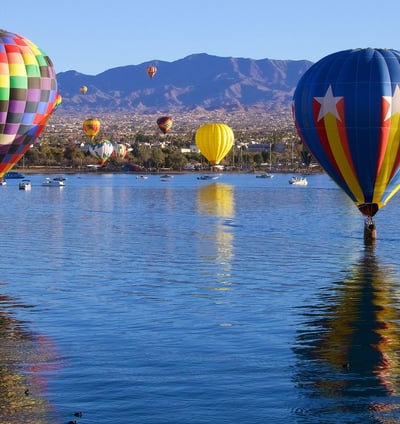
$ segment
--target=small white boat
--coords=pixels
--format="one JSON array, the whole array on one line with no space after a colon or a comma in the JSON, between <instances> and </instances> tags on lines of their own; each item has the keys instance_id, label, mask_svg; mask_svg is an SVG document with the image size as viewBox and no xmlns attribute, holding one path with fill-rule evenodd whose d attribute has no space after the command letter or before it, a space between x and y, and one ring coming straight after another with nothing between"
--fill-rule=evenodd
<instances>
[{"instance_id":1,"label":"small white boat","mask_svg":"<svg viewBox=\"0 0 400 424\"><path fill-rule=\"evenodd\" d=\"M23 179L25 180L22 180L19 184L19 189L22 190L30 190L31 188L31 181L29 180Z\"/></svg>"},{"instance_id":2,"label":"small white boat","mask_svg":"<svg viewBox=\"0 0 400 424\"><path fill-rule=\"evenodd\" d=\"M148 179L148 176L142 175L138 176L137 175L136 179Z\"/></svg>"},{"instance_id":3,"label":"small white boat","mask_svg":"<svg viewBox=\"0 0 400 424\"><path fill-rule=\"evenodd\" d=\"M41 184L44 186L60 187L65 186L65 178L61 177L56 177L52 179L50 178L46 178L44 182Z\"/></svg>"},{"instance_id":4,"label":"small white boat","mask_svg":"<svg viewBox=\"0 0 400 424\"><path fill-rule=\"evenodd\" d=\"M0 179L0 186L5 186L7 183L5 179L1 178Z\"/></svg>"},{"instance_id":5,"label":"small white boat","mask_svg":"<svg viewBox=\"0 0 400 424\"><path fill-rule=\"evenodd\" d=\"M202 175L196 178L199 180L215 180L219 178L219 176L215 175L214 176L206 175Z\"/></svg>"},{"instance_id":6,"label":"small white boat","mask_svg":"<svg viewBox=\"0 0 400 424\"><path fill-rule=\"evenodd\" d=\"M256 178L273 178L273 174L265 173L257 175L256 174Z\"/></svg>"},{"instance_id":7,"label":"small white boat","mask_svg":"<svg viewBox=\"0 0 400 424\"><path fill-rule=\"evenodd\" d=\"M296 185L307 186L308 184L308 180L304 177L293 176L289 181L289 184Z\"/></svg>"}]
</instances>

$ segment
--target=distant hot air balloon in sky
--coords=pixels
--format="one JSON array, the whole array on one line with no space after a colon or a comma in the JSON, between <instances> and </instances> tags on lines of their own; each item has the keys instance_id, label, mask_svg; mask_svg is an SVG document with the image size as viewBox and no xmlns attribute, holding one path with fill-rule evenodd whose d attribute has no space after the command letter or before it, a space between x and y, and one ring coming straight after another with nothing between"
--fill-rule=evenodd
<instances>
[{"instance_id":1,"label":"distant hot air balloon in sky","mask_svg":"<svg viewBox=\"0 0 400 424\"><path fill-rule=\"evenodd\" d=\"M156 73L157 72L157 68L154 66L148 66L146 70L147 75L152 79Z\"/></svg>"},{"instance_id":2,"label":"distant hot air balloon in sky","mask_svg":"<svg viewBox=\"0 0 400 424\"><path fill-rule=\"evenodd\" d=\"M83 84L80 88L81 95L82 94L86 94L88 90L88 87L84 85Z\"/></svg>"},{"instance_id":3,"label":"distant hot air balloon in sky","mask_svg":"<svg viewBox=\"0 0 400 424\"><path fill-rule=\"evenodd\" d=\"M157 124L159 128L163 133L164 134L168 133L171 129L173 124L173 121L171 117L167 116L164 116L157 119Z\"/></svg>"},{"instance_id":4,"label":"distant hot air balloon in sky","mask_svg":"<svg viewBox=\"0 0 400 424\"><path fill-rule=\"evenodd\" d=\"M100 129L100 122L98 119L94 118L89 118L91 119L86 119L83 123L83 132L93 140L95 136L99 133Z\"/></svg>"},{"instance_id":5,"label":"distant hot air balloon in sky","mask_svg":"<svg viewBox=\"0 0 400 424\"><path fill-rule=\"evenodd\" d=\"M43 131L54 109L56 103L57 89L56 72L50 59L39 47L29 40L19 35L0 29L0 178L18 162L31 145Z\"/></svg>"},{"instance_id":6,"label":"distant hot air balloon in sky","mask_svg":"<svg viewBox=\"0 0 400 424\"><path fill-rule=\"evenodd\" d=\"M93 142L89 144L89 150L90 154L98 158L100 161L99 166L103 166L110 157L112 154L114 150L113 144L110 140L102 139L97 142Z\"/></svg>"},{"instance_id":7,"label":"distant hot air balloon in sky","mask_svg":"<svg viewBox=\"0 0 400 424\"><path fill-rule=\"evenodd\" d=\"M300 136L315 158L329 175L350 198L366 218L366 222L374 226L372 218L380 208L384 206L400 188L400 56L400 52L392 49L381 49L367 48L341 51L327 56L310 67L300 80L294 94L294 119Z\"/></svg>"},{"instance_id":8,"label":"distant hot air balloon in sky","mask_svg":"<svg viewBox=\"0 0 400 424\"><path fill-rule=\"evenodd\" d=\"M234 143L234 134L232 130L228 125L220 123L211 123L200 126L196 132L195 137L196 144L202 155L208 160L211 165L218 165L231 149Z\"/></svg>"}]
</instances>

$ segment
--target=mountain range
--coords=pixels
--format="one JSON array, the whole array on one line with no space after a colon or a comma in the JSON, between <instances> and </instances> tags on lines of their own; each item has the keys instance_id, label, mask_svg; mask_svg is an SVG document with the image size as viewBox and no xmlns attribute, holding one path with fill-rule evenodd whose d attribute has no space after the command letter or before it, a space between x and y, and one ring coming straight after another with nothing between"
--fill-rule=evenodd
<instances>
[{"instance_id":1,"label":"mountain range","mask_svg":"<svg viewBox=\"0 0 400 424\"><path fill-rule=\"evenodd\" d=\"M57 73L58 89L62 97L62 111L68 113L84 112L89 113L121 113L126 112L153 113L189 112L198 110L247 111L255 110L272 111L290 106L295 88L300 78L313 63L306 60L279 60L263 59L257 60L245 58L219 57L203 53L194 54L173 62L155 60L137 65L131 65L113 68L96 75L86 75L73 70ZM146 69L151 65L157 67L157 72L152 79L147 75ZM81 85L88 88L86 95L80 92Z\"/></svg>"}]
</instances>

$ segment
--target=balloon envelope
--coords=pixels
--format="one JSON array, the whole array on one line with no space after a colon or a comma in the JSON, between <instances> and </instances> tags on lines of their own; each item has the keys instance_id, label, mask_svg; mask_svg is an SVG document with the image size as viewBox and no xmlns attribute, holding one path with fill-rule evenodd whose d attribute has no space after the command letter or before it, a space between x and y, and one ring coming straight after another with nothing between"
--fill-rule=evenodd
<instances>
[{"instance_id":1,"label":"balloon envelope","mask_svg":"<svg viewBox=\"0 0 400 424\"><path fill-rule=\"evenodd\" d=\"M83 129L84 133L92 139L99 133L100 129L100 122L98 119L94 118L89 118L91 119L86 119L83 123Z\"/></svg>"},{"instance_id":2,"label":"balloon envelope","mask_svg":"<svg viewBox=\"0 0 400 424\"><path fill-rule=\"evenodd\" d=\"M83 85L83 86L80 87L80 90L81 94L86 94L88 90L88 87Z\"/></svg>"},{"instance_id":3,"label":"balloon envelope","mask_svg":"<svg viewBox=\"0 0 400 424\"><path fill-rule=\"evenodd\" d=\"M89 147L89 151L91 155L96 157L101 160L100 161L100 166L103 166L108 159L109 159L112 154L114 150L113 144L111 141L104 139L99 140L101 141L90 143Z\"/></svg>"},{"instance_id":4,"label":"balloon envelope","mask_svg":"<svg viewBox=\"0 0 400 424\"><path fill-rule=\"evenodd\" d=\"M159 128L164 134L168 133L171 129L173 124L173 121L171 117L167 116L164 116L157 119L157 124Z\"/></svg>"},{"instance_id":5,"label":"balloon envelope","mask_svg":"<svg viewBox=\"0 0 400 424\"><path fill-rule=\"evenodd\" d=\"M198 128L195 135L196 144L202 155L208 160L211 165L218 165L221 161L228 153L232 147L234 142L234 134L231 128L225 124L217 123L209 123Z\"/></svg>"},{"instance_id":6,"label":"balloon envelope","mask_svg":"<svg viewBox=\"0 0 400 424\"><path fill-rule=\"evenodd\" d=\"M330 176L355 203L363 215L371 217L390 200L399 188L400 178L399 168L400 156L400 52L395 50L368 48L342 51L327 56L310 67L300 80L295 90L293 110L296 127L300 136L315 158Z\"/></svg>"},{"instance_id":7,"label":"balloon envelope","mask_svg":"<svg viewBox=\"0 0 400 424\"><path fill-rule=\"evenodd\" d=\"M43 131L55 107L57 91L56 73L49 57L37 46L29 40L19 35L0 29L0 178L17 163Z\"/></svg>"},{"instance_id":8,"label":"balloon envelope","mask_svg":"<svg viewBox=\"0 0 400 424\"><path fill-rule=\"evenodd\" d=\"M149 66L148 68L147 66L146 72L148 76L152 79L156 73L157 72L157 68L154 66Z\"/></svg>"},{"instance_id":9,"label":"balloon envelope","mask_svg":"<svg viewBox=\"0 0 400 424\"><path fill-rule=\"evenodd\" d=\"M128 151L128 147L124 144L120 143L114 143L113 146L114 147L113 151L112 156L120 159L124 159Z\"/></svg>"}]
</instances>

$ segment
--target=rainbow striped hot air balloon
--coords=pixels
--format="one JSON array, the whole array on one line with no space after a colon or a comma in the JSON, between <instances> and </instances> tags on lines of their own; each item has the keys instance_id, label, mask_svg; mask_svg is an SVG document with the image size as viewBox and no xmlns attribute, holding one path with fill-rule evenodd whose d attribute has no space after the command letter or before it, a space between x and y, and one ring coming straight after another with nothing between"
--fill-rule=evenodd
<instances>
[{"instance_id":1,"label":"rainbow striped hot air balloon","mask_svg":"<svg viewBox=\"0 0 400 424\"><path fill-rule=\"evenodd\" d=\"M62 101L62 96L58 93L57 92L56 99L54 107L54 111L57 110L60 105L61 105Z\"/></svg>"},{"instance_id":2,"label":"rainbow striped hot air balloon","mask_svg":"<svg viewBox=\"0 0 400 424\"><path fill-rule=\"evenodd\" d=\"M56 105L57 88L56 73L50 58L35 44L22 36L0 29L0 178L16 164L44 130L51 115Z\"/></svg>"}]
</instances>

